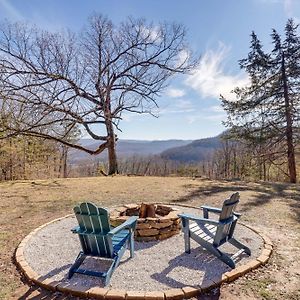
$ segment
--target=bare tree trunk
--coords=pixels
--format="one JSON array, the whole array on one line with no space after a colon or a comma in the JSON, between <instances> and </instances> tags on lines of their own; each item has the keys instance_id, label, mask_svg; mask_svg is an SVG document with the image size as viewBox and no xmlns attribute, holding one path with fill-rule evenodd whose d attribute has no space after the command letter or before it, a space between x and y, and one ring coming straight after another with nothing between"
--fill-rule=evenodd
<instances>
[{"instance_id":1,"label":"bare tree trunk","mask_svg":"<svg viewBox=\"0 0 300 300\"><path fill-rule=\"evenodd\" d=\"M12 140L10 137L9 142L9 173L10 175L9 180L13 180L13 157L12 150L13 152L12 147Z\"/></svg>"},{"instance_id":2,"label":"bare tree trunk","mask_svg":"<svg viewBox=\"0 0 300 300\"><path fill-rule=\"evenodd\" d=\"M111 121L109 119L106 124L107 131L108 135L109 142L108 143L108 158L109 166L108 175L118 174L118 167L116 151L116 135L115 137L113 126Z\"/></svg>"},{"instance_id":3,"label":"bare tree trunk","mask_svg":"<svg viewBox=\"0 0 300 300\"><path fill-rule=\"evenodd\" d=\"M291 106L289 97L287 80L285 67L285 63L284 52L282 55L282 73L284 92L285 107L286 127L286 137L287 147L288 165L290 181L292 183L296 183L297 181L296 166L295 157L295 153L293 141L293 123L291 115Z\"/></svg>"},{"instance_id":4,"label":"bare tree trunk","mask_svg":"<svg viewBox=\"0 0 300 300\"><path fill-rule=\"evenodd\" d=\"M68 150L67 146L63 145L62 148L60 156L59 169L59 176L63 178L67 178L67 164ZM54 161L54 165L55 167L55 163Z\"/></svg>"},{"instance_id":5,"label":"bare tree trunk","mask_svg":"<svg viewBox=\"0 0 300 300\"><path fill-rule=\"evenodd\" d=\"M25 139L23 139L23 178L26 179L27 179L26 172L26 144L27 144Z\"/></svg>"}]
</instances>

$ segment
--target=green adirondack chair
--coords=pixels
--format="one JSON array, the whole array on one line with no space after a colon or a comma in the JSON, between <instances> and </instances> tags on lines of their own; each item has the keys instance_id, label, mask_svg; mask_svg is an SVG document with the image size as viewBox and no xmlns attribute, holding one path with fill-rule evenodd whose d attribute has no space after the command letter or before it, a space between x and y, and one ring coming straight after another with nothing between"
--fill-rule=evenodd
<instances>
[{"instance_id":1,"label":"green adirondack chair","mask_svg":"<svg viewBox=\"0 0 300 300\"><path fill-rule=\"evenodd\" d=\"M100 208L89 202L84 202L74 208L75 215L79 225L72 229L72 232L78 234L82 250L69 270L68 277L71 278L75 272L76 273L104 278L105 286L109 283L112 274L117 267L127 247L130 249L130 257L134 257L134 231L138 217L133 216L117 227L111 228L109 221L109 214L107 210L103 208ZM87 256L101 257L106 261L110 261L110 267L105 272L101 272L89 270L80 267Z\"/></svg>"},{"instance_id":2,"label":"green adirondack chair","mask_svg":"<svg viewBox=\"0 0 300 300\"><path fill-rule=\"evenodd\" d=\"M223 208L218 208L206 206L200 206L203 210L203 218L188 214L179 214L182 221L182 229L184 233L185 249L185 253L190 253L190 239L192 239L232 268L235 268L235 264L234 260L243 252L251 256L251 250L233 237L233 236L237 221L241 215L233 211L234 210L239 201L239 193L234 193L231 197L223 202ZM240 250L231 257L217 248L227 242L229 242ZM219 220L209 219L209 212L214 213L219 215Z\"/></svg>"}]
</instances>

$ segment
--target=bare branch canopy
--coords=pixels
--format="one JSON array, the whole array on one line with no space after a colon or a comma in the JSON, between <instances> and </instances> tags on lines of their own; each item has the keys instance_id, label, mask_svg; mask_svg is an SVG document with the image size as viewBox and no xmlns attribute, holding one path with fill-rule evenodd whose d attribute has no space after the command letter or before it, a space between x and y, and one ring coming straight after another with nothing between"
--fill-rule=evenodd
<instances>
[{"instance_id":1,"label":"bare branch canopy","mask_svg":"<svg viewBox=\"0 0 300 300\"><path fill-rule=\"evenodd\" d=\"M64 144L93 154L97 154L108 148L110 167L109 174L117 173L117 162L115 150L116 138L115 131L118 127L124 112L151 113L154 107L158 106L157 99L168 83L169 78L177 73L185 73L192 69L197 63L187 45L185 28L178 24L153 24L141 19L130 18L117 25L101 15L95 14L90 18L86 27L78 34L67 30L55 33L49 32L21 23L12 24L6 21L0 25L0 73L1 137L13 135L25 135L41 137L47 139L53 139ZM101 142L97 149L91 150L66 138L66 134L74 128L78 128L92 138Z\"/></svg>"}]
</instances>

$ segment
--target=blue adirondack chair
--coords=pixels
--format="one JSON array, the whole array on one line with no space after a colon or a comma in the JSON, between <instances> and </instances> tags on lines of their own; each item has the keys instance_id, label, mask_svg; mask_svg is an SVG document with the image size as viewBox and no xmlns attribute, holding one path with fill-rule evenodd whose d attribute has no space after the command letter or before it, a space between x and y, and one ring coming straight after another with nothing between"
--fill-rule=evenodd
<instances>
[{"instance_id":1,"label":"blue adirondack chair","mask_svg":"<svg viewBox=\"0 0 300 300\"><path fill-rule=\"evenodd\" d=\"M74 208L74 212L79 225L72 229L72 232L78 234L82 250L69 270L68 277L71 278L75 272L76 273L104 278L105 286L109 283L112 274L117 267L127 247L130 249L130 257L133 257L134 253L134 231L138 217L133 216L117 227L111 228L109 221L109 214L107 210L103 208L100 208L89 202L85 202ZM111 263L110 267L105 272L101 272L89 270L80 267L87 256L101 257L105 260L110 259Z\"/></svg>"},{"instance_id":2,"label":"blue adirondack chair","mask_svg":"<svg viewBox=\"0 0 300 300\"><path fill-rule=\"evenodd\" d=\"M241 215L233 211L234 210L239 201L239 193L234 193L231 197L223 202L223 208L218 208L206 206L200 206L203 210L203 218L188 214L179 214L182 221L182 229L184 233L185 247L185 252L190 254L190 239L192 239L232 268L235 268L235 264L234 260L243 252L251 256L251 250L233 237L233 236L237 221ZM230 257L230 256L218 249L222 245L227 242L229 242L240 250ZM209 212L214 213L219 215L218 220L213 219L209 219Z\"/></svg>"}]
</instances>

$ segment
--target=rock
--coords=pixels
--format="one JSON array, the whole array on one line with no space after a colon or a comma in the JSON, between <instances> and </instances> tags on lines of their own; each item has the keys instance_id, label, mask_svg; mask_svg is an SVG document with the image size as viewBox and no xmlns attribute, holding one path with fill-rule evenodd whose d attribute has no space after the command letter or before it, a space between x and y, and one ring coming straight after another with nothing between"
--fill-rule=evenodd
<instances>
[{"instance_id":1,"label":"rock","mask_svg":"<svg viewBox=\"0 0 300 300\"><path fill-rule=\"evenodd\" d=\"M159 231L156 229L144 229L142 230L138 230L138 236L151 236L158 235Z\"/></svg>"},{"instance_id":2,"label":"rock","mask_svg":"<svg viewBox=\"0 0 300 300\"><path fill-rule=\"evenodd\" d=\"M172 212L172 208L164 205L157 205L156 212L159 215L163 216L167 215L171 210Z\"/></svg>"},{"instance_id":3,"label":"rock","mask_svg":"<svg viewBox=\"0 0 300 300\"><path fill-rule=\"evenodd\" d=\"M118 207L114 209L120 213L124 213L127 209L126 207L122 206L123 207Z\"/></svg>"},{"instance_id":4,"label":"rock","mask_svg":"<svg viewBox=\"0 0 300 300\"><path fill-rule=\"evenodd\" d=\"M173 223L172 221L168 221L168 222L159 223L155 222L148 222L150 223L152 228L154 228L159 229L168 227L174 224Z\"/></svg>"},{"instance_id":5,"label":"rock","mask_svg":"<svg viewBox=\"0 0 300 300\"><path fill-rule=\"evenodd\" d=\"M179 218L175 220L173 220L174 225L181 224L181 219Z\"/></svg>"},{"instance_id":6,"label":"rock","mask_svg":"<svg viewBox=\"0 0 300 300\"><path fill-rule=\"evenodd\" d=\"M159 221L161 223L167 223L172 222L173 223L171 219L165 216L165 217L160 218Z\"/></svg>"},{"instance_id":7,"label":"rock","mask_svg":"<svg viewBox=\"0 0 300 300\"><path fill-rule=\"evenodd\" d=\"M136 228L137 230L146 229L151 229L151 225L148 223L138 223Z\"/></svg>"},{"instance_id":8,"label":"rock","mask_svg":"<svg viewBox=\"0 0 300 300\"><path fill-rule=\"evenodd\" d=\"M179 212L177 211L172 211L166 216L165 215L165 219L167 217L168 218L172 220L175 220L179 218L178 215Z\"/></svg>"},{"instance_id":9,"label":"rock","mask_svg":"<svg viewBox=\"0 0 300 300\"><path fill-rule=\"evenodd\" d=\"M181 224L175 224L177 225L173 225L171 226L172 230L177 230L178 232L181 228Z\"/></svg>"},{"instance_id":10,"label":"rock","mask_svg":"<svg viewBox=\"0 0 300 300\"><path fill-rule=\"evenodd\" d=\"M128 204L124 205L125 208L130 209L135 209L139 208L139 205L135 204Z\"/></svg>"},{"instance_id":11,"label":"rock","mask_svg":"<svg viewBox=\"0 0 300 300\"><path fill-rule=\"evenodd\" d=\"M116 220L123 222L122 223L128 220L129 218L129 216L119 216Z\"/></svg>"},{"instance_id":12,"label":"rock","mask_svg":"<svg viewBox=\"0 0 300 300\"><path fill-rule=\"evenodd\" d=\"M147 217L146 220L150 222L153 221L157 221L158 219L159 218L151 217Z\"/></svg>"},{"instance_id":13,"label":"rock","mask_svg":"<svg viewBox=\"0 0 300 300\"><path fill-rule=\"evenodd\" d=\"M165 228L160 229L160 234L166 233L171 231L172 229L172 227L170 226Z\"/></svg>"}]
</instances>

